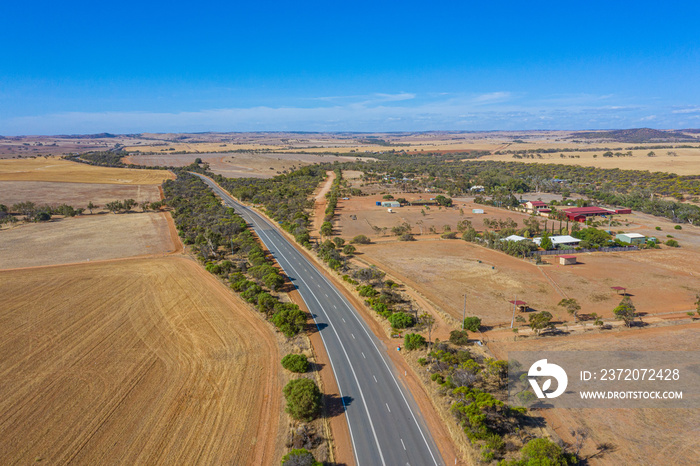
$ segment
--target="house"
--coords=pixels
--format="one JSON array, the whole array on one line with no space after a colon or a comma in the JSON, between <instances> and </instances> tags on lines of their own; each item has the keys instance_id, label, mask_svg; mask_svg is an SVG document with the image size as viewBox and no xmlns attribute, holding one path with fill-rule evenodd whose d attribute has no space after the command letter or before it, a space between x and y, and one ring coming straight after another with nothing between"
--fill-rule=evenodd
<instances>
[{"instance_id":1,"label":"house","mask_svg":"<svg viewBox=\"0 0 700 466\"><path fill-rule=\"evenodd\" d=\"M537 212L541 210L542 209L546 209L548 205L544 202L540 201L527 201L525 204L526 211L527 210L531 212Z\"/></svg>"},{"instance_id":2,"label":"house","mask_svg":"<svg viewBox=\"0 0 700 466\"><path fill-rule=\"evenodd\" d=\"M401 207L400 203L397 201L385 201L381 203L382 207L387 207L396 208Z\"/></svg>"},{"instance_id":3,"label":"house","mask_svg":"<svg viewBox=\"0 0 700 466\"><path fill-rule=\"evenodd\" d=\"M529 239L518 235L511 235L507 237L502 239L504 241L512 241L519 242L527 239Z\"/></svg>"},{"instance_id":4,"label":"house","mask_svg":"<svg viewBox=\"0 0 700 466\"><path fill-rule=\"evenodd\" d=\"M565 209L564 212L568 219L572 221L576 221L583 222L589 217L600 216L605 216L617 213L615 211L599 207L578 207L574 208Z\"/></svg>"},{"instance_id":5,"label":"house","mask_svg":"<svg viewBox=\"0 0 700 466\"><path fill-rule=\"evenodd\" d=\"M485 189L484 186L479 185L475 185L470 188L470 191L475 192L484 192Z\"/></svg>"},{"instance_id":6,"label":"house","mask_svg":"<svg viewBox=\"0 0 700 466\"><path fill-rule=\"evenodd\" d=\"M554 248L577 247L582 240L573 237L569 235L559 235L557 236L550 236L549 238L551 241ZM535 237L532 241L539 246L541 242L542 237Z\"/></svg>"},{"instance_id":7,"label":"house","mask_svg":"<svg viewBox=\"0 0 700 466\"><path fill-rule=\"evenodd\" d=\"M646 236L642 235L638 233L621 233L616 235L616 239L623 243L634 244L644 244L647 240Z\"/></svg>"},{"instance_id":8,"label":"house","mask_svg":"<svg viewBox=\"0 0 700 466\"><path fill-rule=\"evenodd\" d=\"M559 255L560 261L560 265L573 265L577 263L577 259L576 256L570 255L561 255L560 257Z\"/></svg>"}]
</instances>

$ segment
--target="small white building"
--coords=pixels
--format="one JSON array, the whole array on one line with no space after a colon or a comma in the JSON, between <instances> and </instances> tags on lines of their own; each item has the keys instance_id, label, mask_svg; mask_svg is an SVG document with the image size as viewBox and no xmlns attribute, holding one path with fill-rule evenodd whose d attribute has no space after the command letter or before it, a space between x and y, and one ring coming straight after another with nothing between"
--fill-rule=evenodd
<instances>
[{"instance_id":1,"label":"small white building","mask_svg":"<svg viewBox=\"0 0 700 466\"><path fill-rule=\"evenodd\" d=\"M570 247L574 247L578 246L581 240L573 237L569 235L560 235L556 236L550 236L550 239L554 248ZM533 242L539 246L541 242L542 238L540 237L533 238Z\"/></svg>"},{"instance_id":2,"label":"small white building","mask_svg":"<svg viewBox=\"0 0 700 466\"><path fill-rule=\"evenodd\" d=\"M484 210L482 209L472 209L472 213L475 214L484 214Z\"/></svg>"},{"instance_id":3,"label":"small white building","mask_svg":"<svg viewBox=\"0 0 700 466\"><path fill-rule=\"evenodd\" d=\"M527 239L527 238L517 235L511 235L502 239L505 241L512 241L519 242Z\"/></svg>"}]
</instances>

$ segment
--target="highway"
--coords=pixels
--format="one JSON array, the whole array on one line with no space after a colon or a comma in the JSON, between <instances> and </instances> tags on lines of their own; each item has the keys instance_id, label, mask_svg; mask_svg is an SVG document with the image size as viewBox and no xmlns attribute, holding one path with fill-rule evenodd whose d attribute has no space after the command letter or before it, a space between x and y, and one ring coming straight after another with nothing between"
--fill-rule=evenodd
<instances>
[{"instance_id":1,"label":"highway","mask_svg":"<svg viewBox=\"0 0 700 466\"><path fill-rule=\"evenodd\" d=\"M342 399L349 428L355 460L358 465L420 466L445 465L410 392L397 377L396 370L386 352L386 348L371 332L356 310L331 282L268 221L254 211L238 203L214 182L206 177L199 175L227 205L231 207L250 224L300 293L316 324L326 348Z\"/></svg>"}]
</instances>

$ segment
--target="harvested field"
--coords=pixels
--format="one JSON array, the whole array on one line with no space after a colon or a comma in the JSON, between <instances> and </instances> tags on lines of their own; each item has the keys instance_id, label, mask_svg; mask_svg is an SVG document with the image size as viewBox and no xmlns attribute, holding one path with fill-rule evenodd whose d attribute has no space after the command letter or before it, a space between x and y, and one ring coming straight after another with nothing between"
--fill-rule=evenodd
<instances>
[{"instance_id":1,"label":"harvested field","mask_svg":"<svg viewBox=\"0 0 700 466\"><path fill-rule=\"evenodd\" d=\"M537 311L548 310L560 321L571 321L572 317L556 304L564 297L576 298L582 306L581 314L595 312L606 318L613 318L612 310L622 298L609 288L617 285L626 286L639 312L648 315L694 309L695 294L700 290L700 262L696 261L697 255L678 250L644 251L612 253L590 253L578 255L581 264L573 266L547 265L542 266L459 240L430 239L412 242L393 241L361 246L359 259L378 266L420 292L447 313L459 320L462 316L464 293L467 293L467 315L478 315L487 324L510 323L513 308L508 302L516 297Z\"/></svg>"},{"instance_id":2,"label":"harvested field","mask_svg":"<svg viewBox=\"0 0 700 466\"><path fill-rule=\"evenodd\" d=\"M148 254L164 254L176 250L170 230L169 213L146 213L85 215L42 223L31 223L0 231L0 269L41 266L130 257Z\"/></svg>"},{"instance_id":3,"label":"harvested field","mask_svg":"<svg viewBox=\"0 0 700 466\"><path fill-rule=\"evenodd\" d=\"M700 411L695 409L547 409L539 412L565 441L571 441L568 429L582 427L590 429L592 436L584 446L582 452L591 465L629 464L642 465L657 465L661 464L686 465L697 464L697 452L700 448L696 429L700 423ZM692 324L622 331L595 332L564 337L549 337L513 342L511 336L489 343L489 347L498 358L506 359L509 351L679 351L679 357L683 357L683 350L697 350L700 346L700 333L696 324ZM592 456L596 451L596 444L612 444L613 450L599 457Z\"/></svg>"},{"instance_id":4,"label":"harvested field","mask_svg":"<svg viewBox=\"0 0 700 466\"><path fill-rule=\"evenodd\" d=\"M54 182L24 181L0 181L0 203L10 206L16 203L30 201L40 205L54 205L67 204L77 208L84 207L90 202L97 205L102 206L111 201L127 199L133 199L138 202L155 202L161 199L158 186L152 185L128 185Z\"/></svg>"},{"instance_id":5,"label":"harvested field","mask_svg":"<svg viewBox=\"0 0 700 466\"><path fill-rule=\"evenodd\" d=\"M280 460L282 445L276 441L281 387L277 375L279 356L273 333L266 323L195 262L177 256L55 267L22 271L0 272L0 291L5 305L0 310L0 381L0 461L4 464L26 464L38 462L49 464L242 464L273 464Z\"/></svg>"},{"instance_id":6,"label":"harvested field","mask_svg":"<svg viewBox=\"0 0 700 466\"><path fill-rule=\"evenodd\" d=\"M209 163L211 171L220 175L232 178L252 177L257 178L270 178L285 171L313 164L337 161L341 162L354 161L355 157L328 156L309 154L287 153L264 153L242 152L225 154L218 153L203 153L148 155L137 154L125 157L125 162L139 165L152 166L186 166L194 162L196 158L201 158L203 162Z\"/></svg>"},{"instance_id":7,"label":"harvested field","mask_svg":"<svg viewBox=\"0 0 700 466\"><path fill-rule=\"evenodd\" d=\"M165 180L174 178L173 174L163 170L139 170L93 166L86 164L73 162L54 157L23 159L14 160L0 159L0 181L32 181L114 184L159 185Z\"/></svg>"}]
</instances>

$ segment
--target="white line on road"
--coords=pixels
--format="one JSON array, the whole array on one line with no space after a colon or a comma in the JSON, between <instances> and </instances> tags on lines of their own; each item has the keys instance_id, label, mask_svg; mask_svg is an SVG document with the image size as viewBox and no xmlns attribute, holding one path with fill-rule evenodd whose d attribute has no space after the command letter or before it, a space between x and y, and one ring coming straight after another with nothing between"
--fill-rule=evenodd
<instances>
[{"instance_id":1,"label":"white line on road","mask_svg":"<svg viewBox=\"0 0 700 466\"><path fill-rule=\"evenodd\" d=\"M388 404L389 403L385 403L386 406L389 412L391 412L389 407Z\"/></svg>"},{"instance_id":2,"label":"white line on road","mask_svg":"<svg viewBox=\"0 0 700 466\"><path fill-rule=\"evenodd\" d=\"M375 383L379 383L378 382L376 378L377 377L373 375L373 377L375 381Z\"/></svg>"},{"instance_id":3,"label":"white line on road","mask_svg":"<svg viewBox=\"0 0 700 466\"><path fill-rule=\"evenodd\" d=\"M343 322L345 323L346 322L344 318L342 318Z\"/></svg>"},{"instance_id":4,"label":"white line on road","mask_svg":"<svg viewBox=\"0 0 700 466\"><path fill-rule=\"evenodd\" d=\"M366 358L366 357L364 353L362 352L361 351L363 358L367 359Z\"/></svg>"},{"instance_id":5,"label":"white line on road","mask_svg":"<svg viewBox=\"0 0 700 466\"><path fill-rule=\"evenodd\" d=\"M355 338L354 334L351 333L352 338L355 339Z\"/></svg>"},{"instance_id":6,"label":"white line on road","mask_svg":"<svg viewBox=\"0 0 700 466\"><path fill-rule=\"evenodd\" d=\"M402 439L400 438L402 445L404 450L406 450L406 447Z\"/></svg>"}]
</instances>

